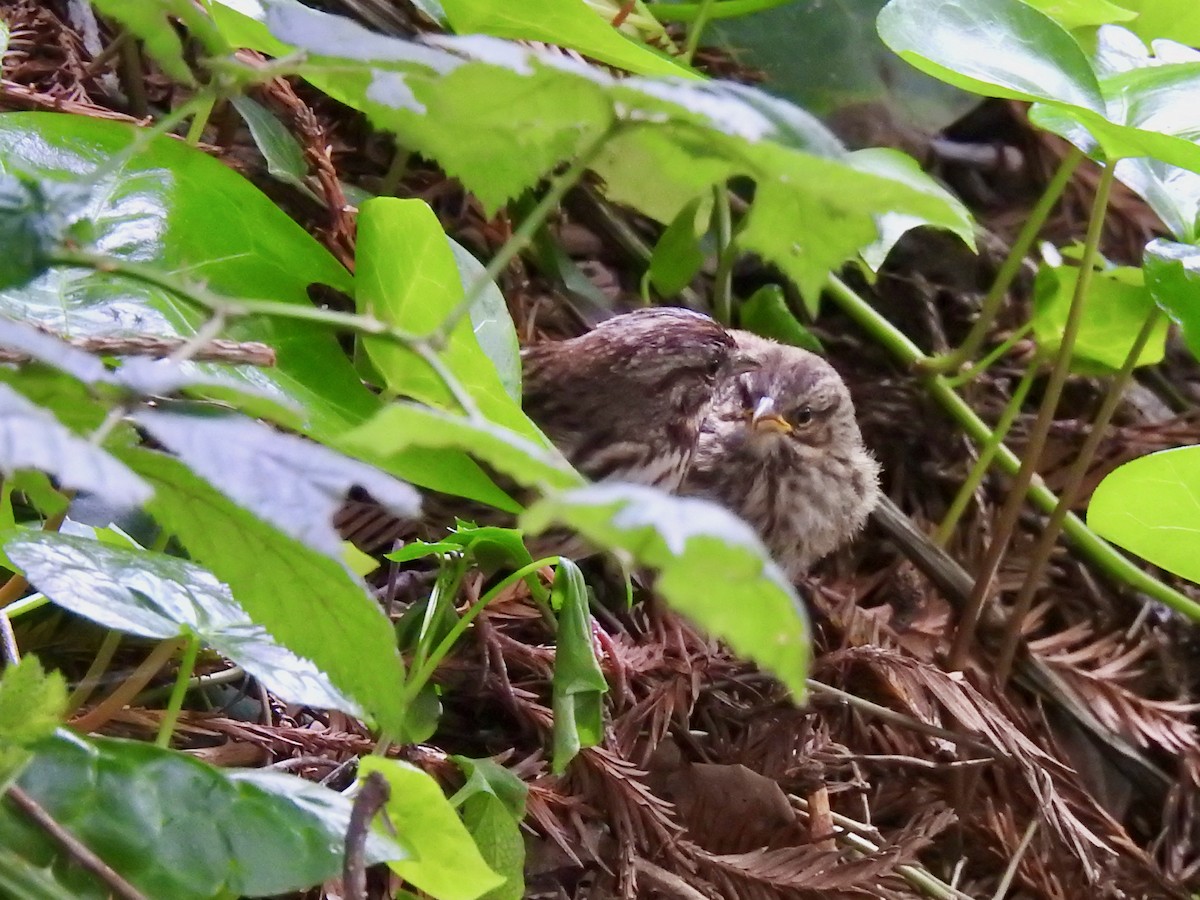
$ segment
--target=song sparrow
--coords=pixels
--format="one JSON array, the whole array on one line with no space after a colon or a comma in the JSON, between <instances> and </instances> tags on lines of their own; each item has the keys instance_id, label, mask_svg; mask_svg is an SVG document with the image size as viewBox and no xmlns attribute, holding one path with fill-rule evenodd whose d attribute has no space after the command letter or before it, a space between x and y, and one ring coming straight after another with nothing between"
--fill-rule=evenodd
<instances>
[{"instance_id":1,"label":"song sparrow","mask_svg":"<svg viewBox=\"0 0 1200 900\"><path fill-rule=\"evenodd\" d=\"M742 370L733 337L713 319L685 309L651 308L616 316L577 338L540 343L522 351L524 410L581 473L593 480L620 479L676 491L691 462L700 429L717 386ZM342 537L369 551L390 543L411 528L369 502L347 501L336 521ZM482 505L444 495L430 495L425 501L426 519L443 526L452 524L455 516L482 524L513 521ZM532 499L509 484L503 486L521 500Z\"/></svg>"},{"instance_id":2,"label":"song sparrow","mask_svg":"<svg viewBox=\"0 0 1200 900\"><path fill-rule=\"evenodd\" d=\"M706 497L737 513L755 528L780 566L792 580L860 530L879 498L879 465L864 446L848 390L840 376L825 360L803 349L782 345L746 332L733 331L741 355L754 368L721 381L702 429L693 461L679 493Z\"/></svg>"}]
</instances>

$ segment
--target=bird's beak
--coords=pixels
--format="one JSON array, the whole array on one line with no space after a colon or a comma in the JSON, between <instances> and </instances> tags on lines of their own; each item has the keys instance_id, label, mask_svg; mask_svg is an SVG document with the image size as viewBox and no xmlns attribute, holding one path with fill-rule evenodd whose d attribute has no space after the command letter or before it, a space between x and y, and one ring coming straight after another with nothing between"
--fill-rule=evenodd
<instances>
[{"instance_id":1,"label":"bird's beak","mask_svg":"<svg viewBox=\"0 0 1200 900\"><path fill-rule=\"evenodd\" d=\"M769 396L764 396L758 402L751 416L751 426L753 430L760 432L773 432L783 434L789 434L794 430L786 419L776 411L774 399Z\"/></svg>"}]
</instances>

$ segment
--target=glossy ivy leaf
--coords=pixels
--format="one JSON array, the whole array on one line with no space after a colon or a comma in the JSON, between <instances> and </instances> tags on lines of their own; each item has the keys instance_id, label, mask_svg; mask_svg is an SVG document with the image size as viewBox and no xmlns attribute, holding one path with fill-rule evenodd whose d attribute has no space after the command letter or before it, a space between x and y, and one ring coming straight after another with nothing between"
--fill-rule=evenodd
<instances>
[{"instance_id":1,"label":"glossy ivy leaf","mask_svg":"<svg viewBox=\"0 0 1200 900\"><path fill-rule=\"evenodd\" d=\"M1138 458L1115 469L1097 487L1088 505L1087 524L1103 537L1160 567L1194 582L1200 581L1200 448L1192 446L1161 451Z\"/></svg>"},{"instance_id":2,"label":"glossy ivy leaf","mask_svg":"<svg viewBox=\"0 0 1200 900\"><path fill-rule=\"evenodd\" d=\"M262 154L269 174L281 182L294 186L309 196L315 196L304 181L308 171L302 148L294 136L271 111L245 95L235 95L229 100L245 122L257 147Z\"/></svg>"},{"instance_id":3,"label":"glossy ivy leaf","mask_svg":"<svg viewBox=\"0 0 1200 900\"><path fill-rule=\"evenodd\" d=\"M551 496L532 506L522 517L522 525L536 533L557 522L573 528L598 547L625 552L640 564L659 570L656 589L682 613L778 678L798 701L803 700L810 655L810 632L807 614L795 592L750 527L727 510L700 499L674 497L644 486L607 482Z\"/></svg>"},{"instance_id":4,"label":"glossy ivy leaf","mask_svg":"<svg viewBox=\"0 0 1200 900\"><path fill-rule=\"evenodd\" d=\"M880 13L876 23L881 38L891 49L916 68L973 93L1027 101L1045 100L1079 107L1103 114L1105 106L1097 79L1084 52L1068 32L1052 18L1019 0L997 0L983 4L967 0L936 2L929 0L891 0Z\"/></svg>"},{"instance_id":5,"label":"glossy ivy leaf","mask_svg":"<svg viewBox=\"0 0 1200 900\"><path fill-rule=\"evenodd\" d=\"M322 283L347 293L354 291L351 277L336 260L252 184L208 155L167 137L135 147L145 134L125 125L70 115L11 113L0 117L0 172L28 172L84 195L90 205L84 208L99 252L159 268L199 282L222 295L310 305L308 285ZM278 365L272 369L203 365L197 370L243 384L247 393L235 397L224 387L201 388L201 393L224 401L239 400L253 415L273 415L260 398L265 392L278 409L300 408L303 421L297 424L294 412L273 420L327 442L378 409L380 400L364 387L332 333L308 323L251 316L227 327L228 338L265 341L277 351ZM205 316L172 294L140 283L84 269L52 269L22 288L0 290L0 312L76 336L146 334L187 337L193 335ZM392 474L430 488L493 504L505 497L464 453L415 450L391 455L387 468ZM78 202L65 203L68 225L81 213Z\"/></svg>"},{"instance_id":6,"label":"glossy ivy leaf","mask_svg":"<svg viewBox=\"0 0 1200 900\"><path fill-rule=\"evenodd\" d=\"M0 789L5 789L30 758L30 745L51 735L59 725L66 711L67 695L65 679L57 672L46 673L35 656L25 655L18 663L6 665L0 680Z\"/></svg>"},{"instance_id":7,"label":"glossy ivy leaf","mask_svg":"<svg viewBox=\"0 0 1200 900\"><path fill-rule=\"evenodd\" d=\"M187 550L192 557L228 586L251 619L298 656L311 660L337 687L389 731L398 732L405 719L399 690L404 681L404 666L397 653L390 623L360 581L352 577L339 562L316 552L246 512L175 459L156 452L133 448L121 452L121 458L155 487L155 497L146 508Z\"/></svg>"},{"instance_id":8,"label":"glossy ivy leaf","mask_svg":"<svg viewBox=\"0 0 1200 900\"><path fill-rule=\"evenodd\" d=\"M460 309L465 297L457 263L437 218L424 201L377 197L363 205L358 219L357 270L357 302L359 311L415 335L424 336L437 332L447 317ZM453 376L468 390L486 417L541 443L544 439L520 409L519 398L511 395L475 335L474 321L464 315L450 334L440 355ZM389 390L438 406L452 406L452 394L440 376L412 350L381 338L363 338L363 344ZM495 327L496 310L485 321L486 327Z\"/></svg>"},{"instance_id":9,"label":"glossy ivy leaf","mask_svg":"<svg viewBox=\"0 0 1200 900\"><path fill-rule=\"evenodd\" d=\"M172 138L162 137L135 148L146 136L131 126L78 116L43 113L13 113L0 117L0 171L25 171L46 179L87 186L92 200L88 212L97 252L152 266L204 284L221 295L309 305L308 286L317 282L347 293L354 291L351 276L329 253L248 181L217 160ZM22 288L0 291L0 311L72 336L145 334L190 337L207 315L161 289L95 271L58 267ZM259 390L270 390L302 407L313 422L333 432L370 414L379 402L362 386L332 333L309 324L281 319L244 318L226 328L227 338L265 341L277 350L278 366L272 369L227 366L224 371Z\"/></svg>"},{"instance_id":10,"label":"glossy ivy leaf","mask_svg":"<svg viewBox=\"0 0 1200 900\"><path fill-rule=\"evenodd\" d=\"M983 95L1036 102L1030 113L1031 121L1062 136L1089 153L1109 161L1149 155L1178 166L1200 171L1200 145L1196 145L1198 119L1195 106L1185 99L1200 87L1200 64L1153 67L1115 74L1100 81L1083 51L1068 32L1054 20L1020 0L991 0L985 5L966 0L891 0L880 14L877 27L885 43L914 66L948 82Z\"/></svg>"},{"instance_id":11,"label":"glossy ivy leaf","mask_svg":"<svg viewBox=\"0 0 1200 900\"><path fill-rule=\"evenodd\" d=\"M783 289L777 285L768 284L761 287L749 298L738 306L738 323L741 328L783 343L804 348L816 352L822 352L823 348L818 338L798 320L788 307Z\"/></svg>"},{"instance_id":12,"label":"glossy ivy leaf","mask_svg":"<svg viewBox=\"0 0 1200 900\"><path fill-rule=\"evenodd\" d=\"M521 484L536 487L564 488L583 484L583 480L556 449L529 441L522 435L488 422L474 422L464 417L409 403L391 403L365 423L344 436L338 444L352 452L369 450L382 458L411 446L430 448L458 448L468 452Z\"/></svg>"},{"instance_id":13,"label":"glossy ivy leaf","mask_svg":"<svg viewBox=\"0 0 1200 900\"><path fill-rule=\"evenodd\" d=\"M1116 177L1142 197L1163 222L1174 239L1185 243L1195 243L1200 237L1200 174L1168 164L1150 157L1120 160L1116 166Z\"/></svg>"},{"instance_id":14,"label":"glossy ivy leaf","mask_svg":"<svg viewBox=\"0 0 1200 900\"><path fill-rule=\"evenodd\" d=\"M1085 374L1112 374L1120 368L1129 354L1143 324L1155 308L1154 300L1143 282L1142 270L1126 267L1115 267L1093 272L1085 302L1084 312L1072 353L1072 370ZM1072 265L1043 266L1039 271L1035 282L1033 324L1038 347L1051 355L1058 351L1080 270ZM1168 322L1164 316L1159 321L1135 364L1141 366L1156 364L1164 357Z\"/></svg>"},{"instance_id":15,"label":"glossy ivy leaf","mask_svg":"<svg viewBox=\"0 0 1200 900\"><path fill-rule=\"evenodd\" d=\"M582 0L527 0L519 4L498 4L490 0L439 0L452 29L459 34L482 34L522 41L537 41L572 49L587 57L636 74L696 78L702 77L690 68L629 39L608 23Z\"/></svg>"},{"instance_id":16,"label":"glossy ivy leaf","mask_svg":"<svg viewBox=\"0 0 1200 900\"><path fill-rule=\"evenodd\" d=\"M1147 245L1143 265L1147 286L1154 300L1180 328L1187 346L1195 358L1200 359L1200 247L1159 238Z\"/></svg>"},{"instance_id":17,"label":"glossy ivy leaf","mask_svg":"<svg viewBox=\"0 0 1200 900\"><path fill-rule=\"evenodd\" d=\"M249 511L291 537L337 560L343 557L341 539L331 522L352 487L361 486L383 507L400 518L417 518L421 509L419 495L411 487L367 465L314 442L280 432L248 418L235 415L214 415L203 409L198 415L144 410L134 415L134 421L164 446L176 453L194 472Z\"/></svg>"},{"instance_id":18,"label":"glossy ivy leaf","mask_svg":"<svg viewBox=\"0 0 1200 900\"><path fill-rule=\"evenodd\" d=\"M656 244L651 255L648 272L650 281L660 296L667 298L673 297L689 284L700 270L706 258L701 242L711 211L711 201L698 196L683 207L663 232Z\"/></svg>"},{"instance_id":19,"label":"glossy ivy leaf","mask_svg":"<svg viewBox=\"0 0 1200 900\"><path fill-rule=\"evenodd\" d=\"M33 468L52 474L63 488L86 491L100 496L116 506L137 506L149 498L152 489L125 466L86 439L75 435L46 410L34 404L6 384L0 384L0 471L10 474L20 469Z\"/></svg>"},{"instance_id":20,"label":"glossy ivy leaf","mask_svg":"<svg viewBox=\"0 0 1200 900\"><path fill-rule=\"evenodd\" d=\"M146 550L127 550L82 537L46 532L23 532L5 542L5 550L31 583L57 605L103 626L147 638L159 640L193 635L224 657L240 665L286 702L340 710L359 717L362 710L336 690L315 666L280 645L261 626L252 622L225 585L194 563Z\"/></svg>"},{"instance_id":21,"label":"glossy ivy leaf","mask_svg":"<svg viewBox=\"0 0 1200 900\"><path fill-rule=\"evenodd\" d=\"M603 696L609 688L597 660L593 642L587 590L582 573L574 562L564 557L559 560L551 593L551 603L558 615L552 704L553 714L553 772L561 775L581 749L596 746L603 738Z\"/></svg>"},{"instance_id":22,"label":"glossy ivy leaf","mask_svg":"<svg viewBox=\"0 0 1200 900\"><path fill-rule=\"evenodd\" d=\"M85 740L63 730L33 746L36 755L19 780L21 787L63 826L147 896L186 900L227 896L264 896L302 890L341 873L344 837L350 819L351 801L327 788L284 773L265 771L229 772L205 764L185 754L157 748L148 743L107 739ZM109 896L16 809L7 804L0 808L0 842L34 864L46 867L80 899ZM369 836L366 856L372 863L405 856L403 848L382 833Z\"/></svg>"},{"instance_id":23,"label":"glossy ivy leaf","mask_svg":"<svg viewBox=\"0 0 1200 900\"><path fill-rule=\"evenodd\" d=\"M808 295L818 292L828 272L876 238L875 217L882 208L910 214L970 238L970 225L940 197L897 180L848 166L839 142L808 113L753 89L728 83L665 81L634 77L617 81L599 69L481 36L406 41L372 34L348 21L280 0L257 0L239 6L257 17L240 16L221 6L218 18L230 38L282 56L292 46L311 54L301 71L314 85L367 114L378 126L394 131L404 145L436 160L492 209L533 186L556 167L609 135L593 165L613 199L630 205L666 224L685 204L738 176L761 184L740 244L781 267Z\"/></svg>"},{"instance_id":24,"label":"glossy ivy leaf","mask_svg":"<svg viewBox=\"0 0 1200 900\"><path fill-rule=\"evenodd\" d=\"M362 779L377 771L387 779L390 789L386 810L387 818L399 837L412 851L410 858L389 862L390 868L422 891L443 900L474 900L502 883L503 879L487 866L470 835L434 779L429 775L408 763L377 756L367 756L360 761L359 772Z\"/></svg>"}]
</instances>

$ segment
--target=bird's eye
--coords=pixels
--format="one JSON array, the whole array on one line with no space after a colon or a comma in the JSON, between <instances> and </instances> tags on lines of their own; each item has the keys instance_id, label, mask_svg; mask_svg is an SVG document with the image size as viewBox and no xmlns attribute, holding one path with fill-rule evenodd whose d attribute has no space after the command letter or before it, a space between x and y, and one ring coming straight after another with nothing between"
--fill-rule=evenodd
<instances>
[{"instance_id":1,"label":"bird's eye","mask_svg":"<svg viewBox=\"0 0 1200 900\"><path fill-rule=\"evenodd\" d=\"M804 406L795 411L792 417L793 424L800 427L808 425L813 421L814 415L813 411L810 407Z\"/></svg>"},{"instance_id":2,"label":"bird's eye","mask_svg":"<svg viewBox=\"0 0 1200 900\"><path fill-rule=\"evenodd\" d=\"M714 379L721 369L722 365L722 359L715 356L705 362L703 369L704 377L708 379Z\"/></svg>"}]
</instances>

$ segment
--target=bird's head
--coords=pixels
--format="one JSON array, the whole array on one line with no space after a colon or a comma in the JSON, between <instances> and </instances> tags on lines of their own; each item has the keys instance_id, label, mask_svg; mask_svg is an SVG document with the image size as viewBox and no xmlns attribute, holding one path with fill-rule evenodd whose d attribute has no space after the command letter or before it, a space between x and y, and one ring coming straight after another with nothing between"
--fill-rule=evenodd
<instances>
[{"instance_id":1,"label":"bird's head","mask_svg":"<svg viewBox=\"0 0 1200 900\"><path fill-rule=\"evenodd\" d=\"M745 451L757 456L785 454L814 458L834 448L847 450L862 447L862 440L849 394L840 376L824 359L803 349L779 344L745 332L733 332L738 344L737 356L745 371L726 381L719 403L717 427Z\"/></svg>"}]
</instances>

